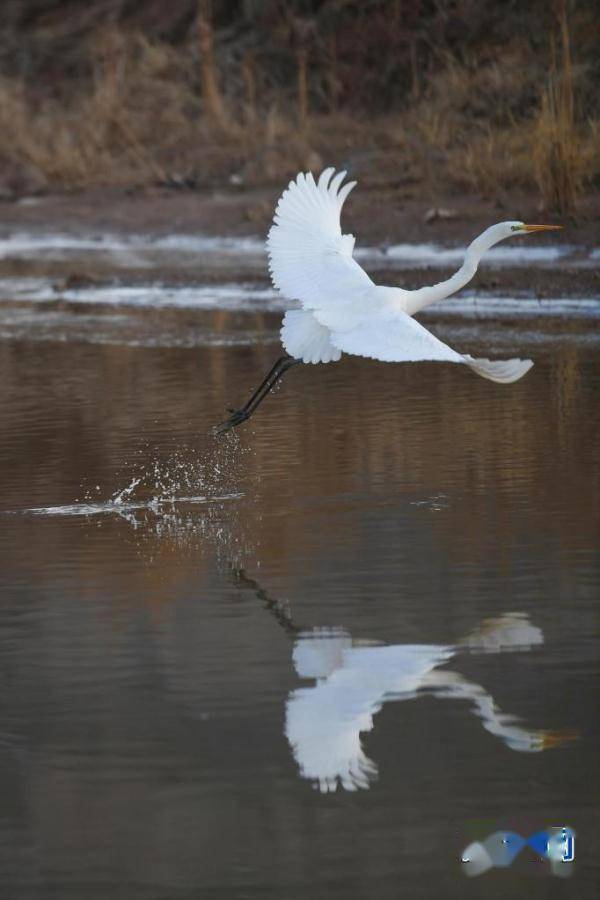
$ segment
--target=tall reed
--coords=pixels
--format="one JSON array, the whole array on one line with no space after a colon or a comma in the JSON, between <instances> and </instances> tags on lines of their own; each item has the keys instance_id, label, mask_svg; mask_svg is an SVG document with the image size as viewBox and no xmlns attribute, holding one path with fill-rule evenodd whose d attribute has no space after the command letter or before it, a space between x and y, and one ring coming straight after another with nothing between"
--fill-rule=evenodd
<instances>
[{"instance_id":1,"label":"tall reed","mask_svg":"<svg viewBox=\"0 0 600 900\"><path fill-rule=\"evenodd\" d=\"M575 211L582 184L583 168L582 144L578 134L575 110L575 91L571 53L571 46L567 8L567 0L557 0L556 8L557 28L559 35L559 49L557 53L555 38L552 44L552 65L547 88L542 99L541 109L534 134L534 145L533 150L536 179L544 205L563 214L571 214Z\"/></svg>"}]
</instances>

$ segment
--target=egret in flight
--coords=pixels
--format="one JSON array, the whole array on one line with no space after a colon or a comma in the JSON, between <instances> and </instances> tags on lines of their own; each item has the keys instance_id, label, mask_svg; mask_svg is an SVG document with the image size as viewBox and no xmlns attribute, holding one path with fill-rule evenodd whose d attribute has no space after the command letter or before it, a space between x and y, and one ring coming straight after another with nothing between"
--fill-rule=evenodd
<instances>
[{"instance_id":1,"label":"egret in flight","mask_svg":"<svg viewBox=\"0 0 600 900\"><path fill-rule=\"evenodd\" d=\"M218 428L219 432L226 431L247 420L285 372L298 363L328 363L338 361L343 352L388 362L438 361L464 364L483 377L499 383L511 383L522 377L533 365L531 360L516 359L492 361L459 353L438 339L412 317L422 309L457 292L473 278L483 254L503 239L534 232L560 229L558 225L529 225L516 221L501 222L486 229L467 248L462 266L452 277L435 285L414 290L376 285L353 257L354 235L342 234L339 220L343 204L356 182L343 183L346 174L327 167L316 181L311 173L301 173L291 182L279 200L267 241L270 274L274 285L286 298L300 302L301 308L286 311L281 330L281 340L287 355L280 357L245 405L232 413Z\"/></svg>"}]
</instances>

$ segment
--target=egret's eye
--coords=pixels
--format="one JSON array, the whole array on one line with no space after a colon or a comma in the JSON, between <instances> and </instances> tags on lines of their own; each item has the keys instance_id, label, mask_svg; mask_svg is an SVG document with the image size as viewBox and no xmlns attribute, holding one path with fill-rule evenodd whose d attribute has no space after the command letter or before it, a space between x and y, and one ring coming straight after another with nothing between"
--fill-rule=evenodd
<instances>
[{"instance_id":1,"label":"egret's eye","mask_svg":"<svg viewBox=\"0 0 600 900\"><path fill-rule=\"evenodd\" d=\"M517 231L521 230L521 225L515 225L511 226L511 231Z\"/></svg>"}]
</instances>

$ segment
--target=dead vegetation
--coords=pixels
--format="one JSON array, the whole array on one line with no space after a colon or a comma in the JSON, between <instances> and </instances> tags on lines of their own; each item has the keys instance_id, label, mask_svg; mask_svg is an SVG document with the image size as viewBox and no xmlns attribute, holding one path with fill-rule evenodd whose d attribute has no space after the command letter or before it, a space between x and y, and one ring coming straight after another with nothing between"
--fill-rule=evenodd
<instances>
[{"instance_id":1,"label":"dead vegetation","mask_svg":"<svg viewBox=\"0 0 600 900\"><path fill-rule=\"evenodd\" d=\"M585 5L556 0L541 40L512 36L504 42L471 37L457 44L438 37L417 3L382 2L370 4L372 16L358 20L352 3L335 0L321 4L319 15L294 15L295 4L242 3L249 28L236 30L235 5L197 0L178 41L163 39L101 14L81 36L74 73L60 72L45 90L29 75L6 71L0 82L0 156L6 188L16 192L46 187L72 189L101 184L142 185L155 182L176 186L239 185L279 181L304 166L318 169L324 160L346 165L380 185L432 194L469 190L490 197L512 189L537 190L545 207L572 213L582 190L596 188L600 179L599 118L592 99L597 76L592 49L598 28L587 14ZM465 30L485 1L476 7L466 3ZM231 8L230 25L219 6ZM401 66L391 51L403 54Z\"/></svg>"},{"instance_id":2,"label":"dead vegetation","mask_svg":"<svg viewBox=\"0 0 600 900\"><path fill-rule=\"evenodd\" d=\"M558 0L557 11L559 38L552 41L552 61L547 88L542 98L541 107L537 122L534 157L536 178L545 204L567 213L573 213L585 178L587 155L584 136L575 116L575 91L566 0ZM596 135L593 127L590 132L593 140Z\"/></svg>"}]
</instances>

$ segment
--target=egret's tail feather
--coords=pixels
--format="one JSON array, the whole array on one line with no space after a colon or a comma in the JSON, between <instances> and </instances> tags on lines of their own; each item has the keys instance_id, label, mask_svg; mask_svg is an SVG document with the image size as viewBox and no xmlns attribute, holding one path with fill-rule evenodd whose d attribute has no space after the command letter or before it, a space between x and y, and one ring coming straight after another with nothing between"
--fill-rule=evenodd
<instances>
[{"instance_id":1,"label":"egret's tail feather","mask_svg":"<svg viewBox=\"0 0 600 900\"><path fill-rule=\"evenodd\" d=\"M533 365L532 360L523 360L518 358L507 360L498 360L476 359L466 354L463 358L465 363L476 373L485 378L498 383L511 383L517 381L527 373Z\"/></svg>"}]
</instances>

